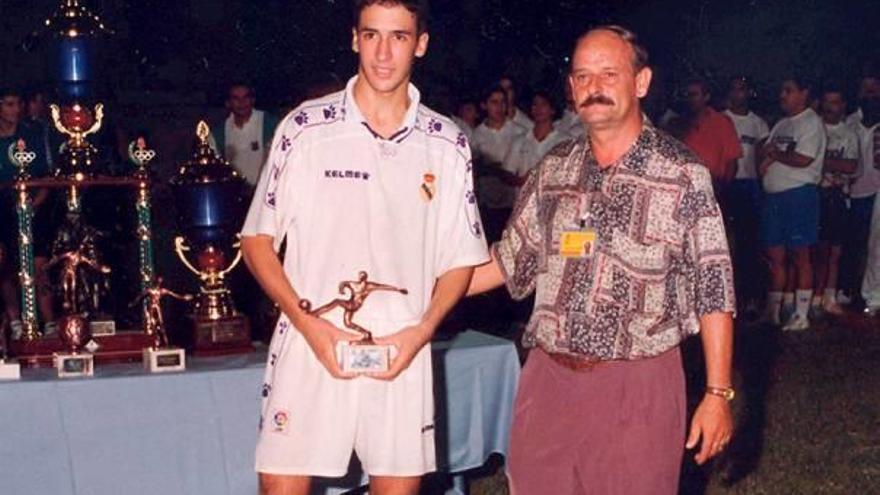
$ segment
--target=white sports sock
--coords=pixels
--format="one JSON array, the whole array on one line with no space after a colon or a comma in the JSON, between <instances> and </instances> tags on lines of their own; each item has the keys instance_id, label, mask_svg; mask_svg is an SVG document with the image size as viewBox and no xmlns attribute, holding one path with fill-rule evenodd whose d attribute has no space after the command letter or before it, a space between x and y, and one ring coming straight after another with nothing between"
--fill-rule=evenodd
<instances>
[{"instance_id":1,"label":"white sports sock","mask_svg":"<svg viewBox=\"0 0 880 495\"><path fill-rule=\"evenodd\" d=\"M783 293L779 291L772 291L768 293L767 302L767 308L768 314L772 322L779 325L781 307L783 300Z\"/></svg>"},{"instance_id":2,"label":"white sports sock","mask_svg":"<svg viewBox=\"0 0 880 495\"><path fill-rule=\"evenodd\" d=\"M813 291L808 289L806 290L796 290L796 314L807 319Z\"/></svg>"}]
</instances>

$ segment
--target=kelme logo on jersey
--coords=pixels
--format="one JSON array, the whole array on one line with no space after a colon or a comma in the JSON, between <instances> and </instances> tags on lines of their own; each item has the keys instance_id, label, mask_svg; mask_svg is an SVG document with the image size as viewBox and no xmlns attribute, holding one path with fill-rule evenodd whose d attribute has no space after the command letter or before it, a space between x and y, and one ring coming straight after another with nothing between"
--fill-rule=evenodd
<instances>
[{"instance_id":1,"label":"kelme logo on jersey","mask_svg":"<svg viewBox=\"0 0 880 495\"><path fill-rule=\"evenodd\" d=\"M324 178L335 179L340 179L369 180L371 175L370 173L365 171L347 170L324 170Z\"/></svg>"}]
</instances>

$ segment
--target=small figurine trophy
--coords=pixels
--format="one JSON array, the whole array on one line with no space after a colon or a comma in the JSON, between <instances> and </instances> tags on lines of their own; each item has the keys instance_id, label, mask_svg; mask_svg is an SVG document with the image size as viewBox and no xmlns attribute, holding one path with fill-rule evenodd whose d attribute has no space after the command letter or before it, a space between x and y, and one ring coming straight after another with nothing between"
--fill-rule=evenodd
<instances>
[{"instance_id":1,"label":"small figurine trophy","mask_svg":"<svg viewBox=\"0 0 880 495\"><path fill-rule=\"evenodd\" d=\"M151 338L151 346L143 349L143 363L146 370L152 373L174 371L181 371L185 369L185 351L181 348L170 345L164 321L161 304L162 298L166 296L185 301L191 301L194 296L179 294L163 287L161 276L144 289L143 293L131 304L133 305L145 300L143 307L143 321L144 333Z\"/></svg>"},{"instance_id":2,"label":"small figurine trophy","mask_svg":"<svg viewBox=\"0 0 880 495\"><path fill-rule=\"evenodd\" d=\"M64 315L59 321L58 327L61 338L68 348L68 352L53 354L58 377L93 376L94 358L93 353L81 351L82 347L91 337L90 327L83 314L83 302L88 299L88 283L79 267L85 266L104 274L109 274L111 269L90 256L91 250L91 240L87 238L82 241L77 249L58 254L47 263L46 269L61 263L60 276L60 285L62 290Z\"/></svg>"},{"instance_id":3,"label":"small figurine trophy","mask_svg":"<svg viewBox=\"0 0 880 495\"><path fill-rule=\"evenodd\" d=\"M302 299L299 306L307 313L314 316L320 316L340 307L343 311L343 323L345 327L361 334L362 339L340 347L337 358L343 371L351 373L382 372L389 369L391 354L390 346L376 344L370 331L353 322L353 316L363 305L366 299L374 291L389 291L398 292L405 295L409 292L404 289L369 281L367 272L359 271L357 281L342 281L339 286L339 293L344 295L348 292L348 297L336 299L316 309L312 309L310 301Z\"/></svg>"}]
</instances>

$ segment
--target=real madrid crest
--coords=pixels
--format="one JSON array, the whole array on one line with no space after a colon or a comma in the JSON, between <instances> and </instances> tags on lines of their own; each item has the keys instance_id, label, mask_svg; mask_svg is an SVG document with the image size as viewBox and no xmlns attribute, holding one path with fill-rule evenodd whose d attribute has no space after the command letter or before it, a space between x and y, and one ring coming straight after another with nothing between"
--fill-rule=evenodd
<instances>
[{"instance_id":1,"label":"real madrid crest","mask_svg":"<svg viewBox=\"0 0 880 495\"><path fill-rule=\"evenodd\" d=\"M436 177L431 173L425 173L423 176L423 182L420 187L420 193L424 201L428 202L432 200L436 194Z\"/></svg>"}]
</instances>

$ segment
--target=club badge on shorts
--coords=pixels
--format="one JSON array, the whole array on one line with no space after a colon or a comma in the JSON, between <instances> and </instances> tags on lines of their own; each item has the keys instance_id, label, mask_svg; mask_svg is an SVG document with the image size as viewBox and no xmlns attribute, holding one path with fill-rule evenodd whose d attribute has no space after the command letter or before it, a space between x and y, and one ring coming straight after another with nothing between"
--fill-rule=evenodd
<instances>
[{"instance_id":1,"label":"club badge on shorts","mask_svg":"<svg viewBox=\"0 0 880 495\"><path fill-rule=\"evenodd\" d=\"M431 201L436 194L436 177L431 173L427 173L423 175L423 182L420 187L420 193L423 200L427 202Z\"/></svg>"},{"instance_id":2,"label":"club badge on shorts","mask_svg":"<svg viewBox=\"0 0 880 495\"><path fill-rule=\"evenodd\" d=\"M290 418L289 412L285 410L279 409L272 415L272 431L283 434L287 432L289 424Z\"/></svg>"}]
</instances>

